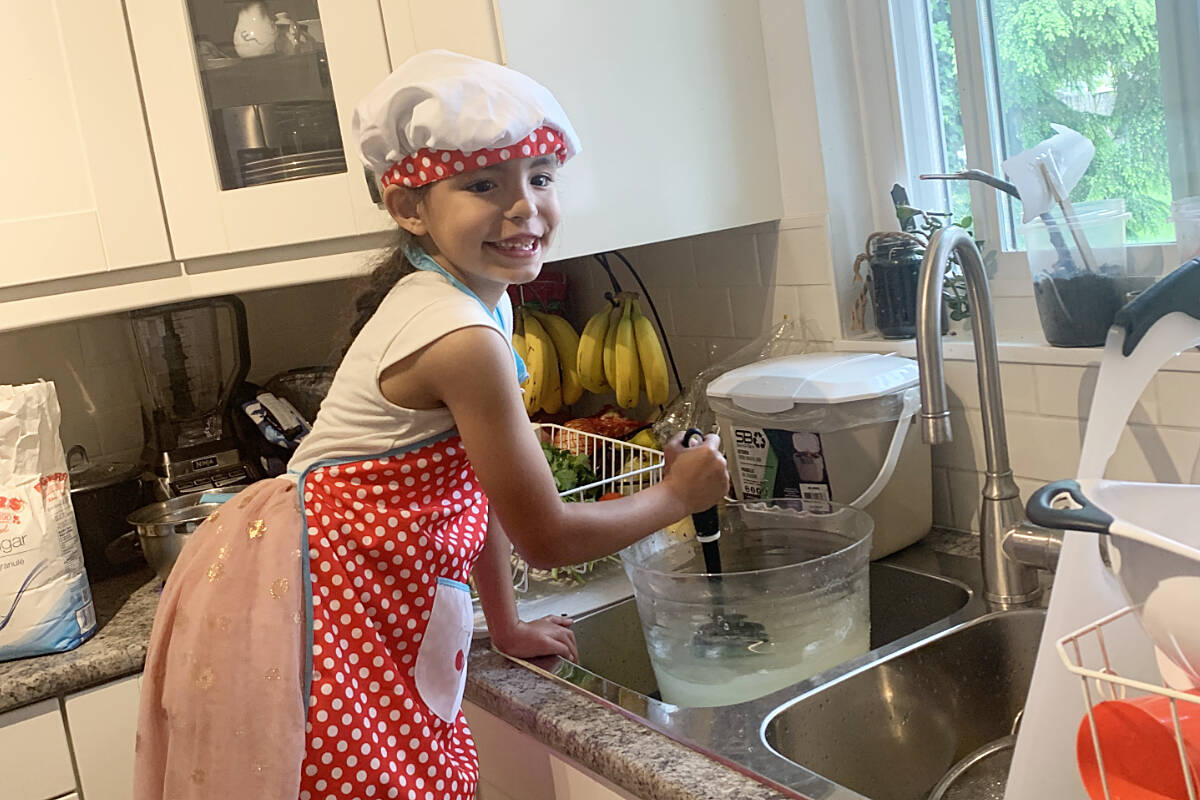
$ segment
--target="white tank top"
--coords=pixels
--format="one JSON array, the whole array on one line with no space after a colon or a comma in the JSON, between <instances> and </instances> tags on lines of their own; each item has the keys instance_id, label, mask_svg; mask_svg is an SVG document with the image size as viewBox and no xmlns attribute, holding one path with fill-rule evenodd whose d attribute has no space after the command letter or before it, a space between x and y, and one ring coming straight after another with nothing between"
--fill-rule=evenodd
<instances>
[{"instance_id":1,"label":"white tank top","mask_svg":"<svg viewBox=\"0 0 1200 800\"><path fill-rule=\"evenodd\" d=\"M503 322L503 328L489 315L477 299L454 287L446 278L432 271L419 271L403 277L389 293L350 346L333 379L329 393L323 401L311 432L305 437L289 462L288 471L297 474L318 461L373 456L403 448L454 429L455 423L448 408L408 409L389 402L379 389L379 376L390 366L424 348L446 334L464 327L479 326L491 328L511 342L513 319L512 305L505 293L497 307Z\"/></svg>"}]
</instances>

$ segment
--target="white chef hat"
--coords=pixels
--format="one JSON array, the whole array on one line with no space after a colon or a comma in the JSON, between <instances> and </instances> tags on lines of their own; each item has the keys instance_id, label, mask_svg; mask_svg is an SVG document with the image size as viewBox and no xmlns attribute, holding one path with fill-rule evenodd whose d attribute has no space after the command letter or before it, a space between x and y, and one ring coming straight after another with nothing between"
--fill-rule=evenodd
<instances>
[{"instance_id":1,"label":"white chef hat","mask_svg":"<svg viewBox=\"0 0 1200 800\"><path fill-rule=\"evenodd\" d=\"M431 50L412 56L376 87L356 106L351 130L358 143L362 160L386 186L396 183L416 187L453 175L515 158L525 158L549 153L557 156L560 164L580 151L578 139L562 108L547 89L524 74L507 67L444 50Z\"/></svg>"}]
</instances>

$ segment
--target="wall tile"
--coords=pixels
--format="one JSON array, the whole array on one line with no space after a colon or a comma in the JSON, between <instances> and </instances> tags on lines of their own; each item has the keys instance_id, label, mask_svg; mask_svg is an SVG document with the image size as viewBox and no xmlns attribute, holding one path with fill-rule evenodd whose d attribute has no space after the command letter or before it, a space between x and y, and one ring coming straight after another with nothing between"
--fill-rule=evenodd
<instances>
[{"instance_id":1,"label":"wall tile","mask_svg":"<svg viewBox=\"0 0 1200 800\"><path fill-rule=\"evenodd\" d=\"M1034 368L1030 365L1023 364L1001 363L1000 368L1001 386L1005 412L1038 412ZM950 407L980 408L977 369L974 361L946 360L944 366L944 373L947 389L947 399Z\"/></svg>"},{"instance_id":2,"label":"wall tile","mask_svg":"<svg viewBox=\"0 0 1200 800\"><path fill-rule=\"evenodd\" d=\"M800 307L800 290L793 286L775 286L771 294L771 325L783 321L785 317L791 320L801 321L805 318Z\"/></svg>"},{"instance_id":3,"label":"wall tile","mask_svg":"<svg viewBox=\"0 0 1200 800\"><path fill-rule=\"evenodd\" d=\"M1191 479L1200 449L1200 431L1183 431L1145 425L1129 425L1123 432L1115 452L1109 462L1106 477L1117 480L1171 483L1187 482Z\"/></svg>"},{"instance_id":4,"label":"wall tile","mask_svg":"<svg viewBox=\"0 0 1200 800\"><path fill-rule=\"evenodd\" d=\"M963 470L982 471L986 465L982 421L977 411L961 409L951 409L952 441L932 447L932 462L938 466Z\"/></svg>"},{"instance_id":5,"label":"wall tile","mask_svg":"<svg viewBox=\"0 0 1200 800\"><path fill-rule=\"evenodd\" d=\"M1082 440L1078 422L1069 419L1021 414L1009 414L1007 418L1007 428L1010 456L1014 473L1033 478L1049 481L1074 476L1077 472Z\"/></svg>"},{"instance_id":6,"label":"wall tile","mask_svg":"<svg viewBox=\"0 0 1200 800\"><path fill-rule=\"evenodd\" d=\"M955 529L965 531L978 531L980 526L980 513L983 482L983 475L973 471L949 470L948 475L951 502Z\"/></svg>"},{"instance_id":7,"label":"wall tile","mask_svg":"<svg viewBox=\"0 0 1200 800\"><path fill-rule=\"evenodd\" d=\"M703 337L710 336L730 337L734 335L734 328L728 289L697 288L699 289L677 289L672 292L672 303L674 326L678 335Z\"/></svg>"},{"instance_id":8,"label":"wall tile","mask_svg":"<svg viewBox=\"0 0 1200 800\"><path fill-rule=\"evenodd\" d=\"M143 440L140 406L110 409L97 415L95 419L100 441L101 450L105 455L140 447Z\"/></svg>"},{"instance_id":9,"label":"wall tile","mask_svg":"<svg viewBox=\"0 0 1200 800\"><path fill-rule=\"evenodd\" d=\"M101 367L89 367L84 370L82 376L82 391L91 405L98 409L121 406L137 406L140 402L138 386L140 382L140 369L136 364L129 362L120 362Z\"/></svg>"},{"instance_id":10,"label":"wall tile","mask_svg":"<svg viewBox=\"0 0 1200 800\"><path fill-rule=\"evenodd\" d=\"M650 244L624 251L649 288L676 288L697 286L696 272L692 249L691 241L685 238ZM625 271L617 275L624 285L627 271L623 265L619 265L620 269ZM597 283L598 286L607 286L607 278L604 283ZM596 273L603 274L597 265ZM614 272L619 268L614 264Z\"/></svg>"},{"instance_id":11,"label":"wall tile","mask_svg":"<svg viewBox=\"0 0 1200 800\"><path fill-rule=\"evenodd\" d=\"M1099 372L1097 367L1083 367L1059 365L1037 365L1035 369L1038 392L1038 404L1040 411L1044 414L1082 419L1086 420L1089 416ZM1151 423L1158 418L1158 396L1156 385L1153 381L1145 391L1130 417L1132 422Z\"/></svg>"},{"instance_id":12,"label":"wall tile","mask_svg":"<svg viewBox=\"0 0 1200 800\"><path fill-rule=\"evenodd\" d=\"M841 333L837 307L837 296L833 286L803 286L798 289L802 317L809 323L811 339L830 340L840 337Z\"/></svg>"},{"instance_id":13,"label":"wall tile","mask_svg":"<svg viewBox=\"0 0 1200 800\"><path fill-rule=\"evenodd\" d=\"M833 277L830 266L832 258L827 231L822 227L788 229L758 235L760 258L764 266L764 276L774 273L775 283L781 285L831 285Z\"/></svg>"},{"instance_id":14,"label":"wall tile","mask_svg":"<svg viewBox=\"0 0 1200 800\"><path fill-rule=\"evenodd\" d=\"M734 287L729 290L732 310L735 336L742 338L755 338L762 334L766 327L772 320L768 315L775 308L772 299L773 290L762 287Z\"/></svg>"},{"instance_id":15,"label":"wall tile","mask_svg":"<svg viewBox=\"0 0 1200 800\"><path fill-rule=\"evenodd\" d=\"M1033 365L1005 363L1000 366L1000 373L1003 402L1006 413L1035 413L1039 412L1035 372Z\"/></svg>"},{"instance_id":16,"label":"wall tile","mask_svg":"<svg viewBox=\"0 0 1200 800\"><path fill-rule=\"evenodd\" d=\"M708 366L709 362L708 346L706 340L698 337L672 336L670 342L672 350L681 379L686 384L692 380L700 371Z\"/></svg>"},{"instance_id":17,"label":"wall tile","mask_svg":"<svg viewBox=\"0 0 1200 800\"><path fill-rule=\"evenodd\" d=\"M755 235L742 228L695 237L691 240L697 285L710 288L721 287L761 286Z\"/></svg>"},{"instance_id":18,"label":"wall tile","mask_svg":"<svg viewBox=\"0 0 1200 800\"><path fill-rule=\"evenodd\" d=\"M713 365L729 358L752 343L753 339L745 338L709 338L708 343L708 365Z\"/></svg>"},{"instance_id":19,"label":"wall tile","mask_svg":"<svg viewBox=\"0 0 1200 800\"><path fill-rule=\"evenodd\" d=\"M1043 414L1063 417L1086 418L1096 382L1097 368L1087 367L1039 365L1035 369L1039 405L1039 409Z\"/></svg>"},{"instance_id":20,"label":"wall tile","mask_svg":"<svg viewBox=\"0 0 1200 800\"><path fill-rule=\"evenodd\" d=\"M947 402L952 407L979 409L979 396L977 375L974 362L948 360L944 362L944 376L947 392Z\"/></svg>"},{"instance_id":21,"label":"wall tile","mask_svg":"<svg viewBox=\"0 0 1200 800\"><path fill-rule=\"evenodd\" d=\"M1200 373L1159 372L1155 381L1158 404L1158 422L1165 425L1194 428L1200 428Z\"/></svg>"},{"instance_id":22,"label":"wall tile","mask_svg":"<svg viewBox=\"0 0 1200 800\"><path fill-rule=\"evenodd\" d=\"M94 318L81 320L77 323L82 349L83 363L90 368L106 366L113 364L135 362L137 355L130 332L128 318L122 314L112 314Z\"/></svg>"},{"instance_id":23,"label":"wall tile","mask_svg":"<svg viewBox=\"0 0 1200 800\"><path fill-rule=\"evenodd\" d=\"M954 521L948 469L934 467L932 478L933 512L933 523L938 526L953 528L955 524Z\"/></svg>"}]
</instances>

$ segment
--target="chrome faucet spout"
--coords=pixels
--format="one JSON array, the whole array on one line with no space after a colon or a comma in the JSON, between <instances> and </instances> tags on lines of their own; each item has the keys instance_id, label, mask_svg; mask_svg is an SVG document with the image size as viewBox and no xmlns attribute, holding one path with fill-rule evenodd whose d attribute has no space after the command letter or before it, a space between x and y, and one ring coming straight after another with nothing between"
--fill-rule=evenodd
<instances>
[{"instance_id":1,"label":"chrome faucet spout","mask_svg":"<svg viewBox=\"0 0 1200 800\"><path fill-rule=\"evenodd\" d=\"M985 599L994 606L1004 608L1033 604L1041 597L1036 570L1010 556L1002 545L1010 528L1026 526L1021 499L1010 468L993 310L983 260L971 235L959 227L951 226L936 232L929 243L920 271L917 302L917 359L920 367L921 425L923 440L932 445L953 440L945 385L941 333L942 297L945 269L955 254L962 269L971 310L971 321L983 424L986 470L980 522Z\"/></svg>"}]
</instances>

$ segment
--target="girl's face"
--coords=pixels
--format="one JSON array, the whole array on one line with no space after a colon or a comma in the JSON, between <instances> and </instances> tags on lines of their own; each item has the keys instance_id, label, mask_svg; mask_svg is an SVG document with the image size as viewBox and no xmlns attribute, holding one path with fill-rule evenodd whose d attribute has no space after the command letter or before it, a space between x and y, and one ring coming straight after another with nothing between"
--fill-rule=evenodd
<instances>
[{"instance_id":1,"label":"girl's face","mask_svg":"<svg viewBox=\"0 0 1200 800\"><path fill-rule=\"evenodd\" d=\"M553 155L535 158L515 159L435 182L414 199L413 216L399 217L391 202L387 203L400 224L414 234L432 257L458 277L485 300L497 299L508 285L529 282L539 275L546 250L558 225L560 212L555 184L557 161Z\"/></svg>"}]
</instances>

